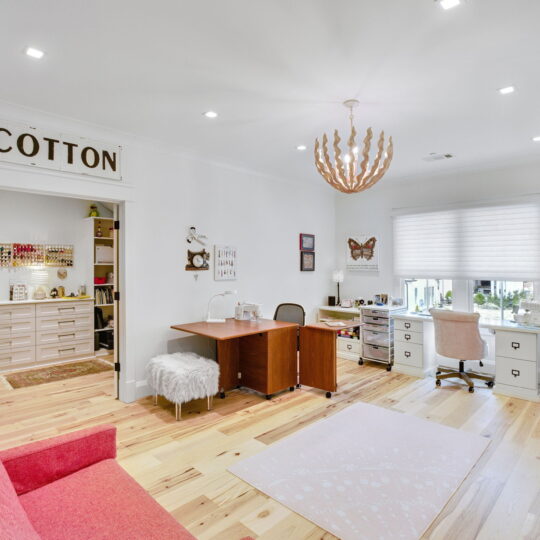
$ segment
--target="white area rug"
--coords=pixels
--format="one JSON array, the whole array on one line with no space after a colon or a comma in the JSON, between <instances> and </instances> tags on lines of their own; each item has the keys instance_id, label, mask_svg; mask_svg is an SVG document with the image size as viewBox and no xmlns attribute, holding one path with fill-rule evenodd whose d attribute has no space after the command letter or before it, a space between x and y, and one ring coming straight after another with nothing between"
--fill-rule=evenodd
<instances>
[{"instance_id":1,"label":"white area rug","mask_svg":"<svg viewBox=\"0 0 540 540\"><path fill-rule=\"evenodd\" d=\"M315 423L272 445L267 449L230 467L229 471L331 533L345 540L376 540L415 539L421 536L468 474L489 443L488 439L418 418L362 403L358 403L330 417Z\"/></svg>"}]
</instances>

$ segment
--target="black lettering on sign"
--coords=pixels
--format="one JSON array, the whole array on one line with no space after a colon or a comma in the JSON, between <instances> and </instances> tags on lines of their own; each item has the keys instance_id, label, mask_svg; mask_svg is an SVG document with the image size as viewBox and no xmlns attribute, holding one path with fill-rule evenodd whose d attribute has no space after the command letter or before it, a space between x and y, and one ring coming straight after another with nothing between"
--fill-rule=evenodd
<instances>
[{"instance_id":1,"label":"black lettering on sign","mask_svg":"<svg viewBox=\"0 0 540 540\"><path fill-rule=\"evenodd\" d=\"M48 159L52 161L54 160L54 146L55 144L60 142L59 140L46 137L43 137L43 140L48 142Z\"/></svg>"},{"instance_id":2,"label":"black lettering on sign","mask_svg":"<svg viewBox=\"0 0 540 540\"><path fill-rule=\"evenodd\" d=\"M20 153L27 157L32 157L36 155L39 151L39 143L36 137L29 133L22 133L17 139L17 147ZM32 143L32 150L29 152L27 152L24 145L26 137L30 139Z\"/></svg>"},{"instance_id":3,"label":"black lettering on sign","mask_svg":"<svg viewBox=\"0 0 540 540\"><path fill-rule=\"evenodd\" d=\"M63 142L64 145L68 147L67 154L67 160L68 164L73 164L73 148L78 146L77 144L68 142Z\"/></svg>"},{"instance_id":4,"label":"black lettering on sign","mask_svg":"<svg viewBox=\"0 0 540 540\"><path fill-rule=\"evenodd\" d=\"M111 157L110 153L103 149L102 154L102 167L104 171L106 168L106 162L112 170L112 171L116 172L117 164L117 155L115 151Z\"/></svg>"},{"instance_id":5,"label":"black lettering on sign","mask_svg":"<svg viewBox=\"0 0 540 540\"><path fill-rule=\"evenodd\" d=\"M0 148L0 152L6 153L12 150L12 146L8 146L7 148ZM5 128L0 128L0 132L4 132L5 133L9 136L11 137L11 132Z\"/></svg>"},{"instance_id":6,"label":"black lettering on sign","mask_svg":"<svg viewBox=\"0 0 540 540\"><path fill-rule=\"evenodd\" d=\"M85 166L92 168L96 168L99 163L100 159L99 154L94 148L90 147L85 147L81 153L81 158ZM91 153L93 157L92 163L89 161L88 156L89 153Z\"/></svg>"}]
</instances>

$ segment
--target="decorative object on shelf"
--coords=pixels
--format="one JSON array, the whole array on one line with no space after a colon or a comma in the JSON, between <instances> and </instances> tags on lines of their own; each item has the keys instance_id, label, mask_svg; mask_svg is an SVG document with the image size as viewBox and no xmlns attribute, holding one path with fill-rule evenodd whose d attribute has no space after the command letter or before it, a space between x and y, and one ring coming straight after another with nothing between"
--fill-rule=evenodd
<instances>
[{"instance_id":1,"label":"decorative object on shelf","mask_svg":"<svg viewBox=\"0 0 540 540\"><path fill-rule=\"evenodd\" d=\"M65 288L63 286L59 286L58 288L57 286L58 291L58 295L60 298L65 297Z\"/></svg>"},{"instance_id":2,"label":"decorative object on shelf","mask_svg":"<svg viewBox=\"0 0 540 540\"><path fill-rule=\"evenodd\" d=\"M0 244L0 267L12 267L12 244Z\"/></svg>"},{"instance_id":3,"label":"decorative object on shelf","mask_svg":"<svg viewBox=\"0 0 540 540\"><path fill-rule=\"evenodd\" d=\"M214 245L214 279L217 281L237 280L237 247Z\"/></svg>"},{"instance_id":4,"label":"decorative object on shelf","mask_svg":"<svg viewBox=\"0 0 540 540\"><path fill-rule=\"evenodd\" d=\"M328 296L328 306L336 306L336 297L334 296Z\"/></svg>"},{"instance_id":5,"label":"decorative object on shelf","mask_svg":"<svg viewBox=\"0 0 540 540\"><path fill-rule=\"evenodd\" d=\"M206 322L211 323L225 323L227 319L215 318L211 318L211 307L212 303L215 298L230 295L237 294L237 290L228 290L221 293L216 294L211 297L208 304Z\"/></svg>"},{"instance_id":6,"label":"decorative object on shelf","mask_svg":"<svg viewBox=\"0 0 540 540\"><path fill-rule=\"evenodd\" d=\"M300 271L315 271L315 253L312 251L300 251Z\"/></svg>"},{"instance_id":7,"label":"decorative object on shelf","mask_svg":"<svg viewBox=\"0 0 540 540\"><path fill-rule=\"evenodd\" d=\"M346 308L352 308L353 306L353 300L349 299L345 299L341 301L341 307Z\"/></svg>"},{"instance_id":8,"label":"decorative object on shelf","mask_svg":"<svg viewBox=\"0 0 540 540\"><path fill-rule=\"evenodd\" d=\"M337 284L337 300L336 305L339 306L340 304L340 285L344 280L344 272L341 270L334 270L332 274L332 278L333 282Z\"/></svg>"},{"instance_id":9,"label":"decorative object on shelf","mask_svg":"<svg viewBox=\"0 0 540 540\"><path fill-rule=\"evenodd\" d=\"M379 271L379 258L378 241L376 236L364 234L360 235L349 236L347 240L347 253L346 264L348 270L357 271Z\"/></svg>"},{"instance_id":10,"label":"decorative object on shelf","mask_svg":"<svg viewBox=\"0 0 540 540\"><path fill-rule=\"evenodd\" d=\"M102 238L103 237L103 233L101 223L101 221L98 221L97 225L96 230L95 236L98 238Z\"/></svg>"},{"instance_id":11,"label":"decorative object on shelf","mask_svg":"<svg viewBox=\"0 0 540 540\"><path fill-rule=\"evenodd\" d=\"M10 293L9 297L10 301L24 301L28 300L28 289L26 284L15 284L10 287Z\"/></svg>"},{"instance_id":12,"label":"decorative object on shelf","mask_svg":"<svg viewBox=\"0 0 540 540\"><path fill-rule=\"evenodd\" d=\"M187 253L188 263L185 267L185 270L190 271L201 271L209 269L209 265L210 253L203 249L202 251L194 252L189 249Z\"/></svg>"},{"instance_id":13,"label":"decorative object on shelf","mask_svg":"<svg viewBox=\"0 0 540 540\"><path fill-rule=\"evenodd\" d=\"M521 300L519 305L519 309L518 313L514 314L514 318L515 322L525 325L540 326L540 302Z\"/></svg>"},{"instance_id":14,"label":"decorative object on shelf","mask_svg":"<svg viewBox=\"0 0 540 540\"><path fill-rule=\"evenodd\" d=\"M351 131L347 144L348 150L343 157L339 144L341 140L338 130L334 130L334 163L331 161L328 148L328 137L324 133L321 146L317 138L315 142L315 164L318 171L328 184L344 193L355 193L363 191L371 187L383 177L390 165L393 155L393 142L391 136L384 153L384 130L380 134L377 145L377 153L370 168L369 164L371 144L373 133L371 128L368 128L361 150L357 145L356 140L357 133L354 124L353 109L359 105L358 100L351 99L344 102L343 105L350 110L349 116Z\"/></svg>"},{"instance_id":15,"label":"decorative object on shelf","mask_svg":"<svg viewBox=\"0 0 540 540\"><path fill-rule=\"evenodd\" d=\"M315 249L315 235L309 234L305 234L301 233L300 236L300 250L303 251L314 251Z\"/></svg>"},{"instance_id":16,"label":"decorative object on shelf","mask_svg":"<svg viewBox=\"0 0 540 540\"><path fill-rule=\"evenodd\" d=\"M259 304L243 302L244 303L238 303L235 307L235 320L242 320L257 321L262 315L261 309L261 305Z\"/></svg>"},{"instance_id":17,"label":"decorative object on shelf","mask_svg":"<svg viewBox=\"0 0 540 540\"><path fill-rule=\"evenodd\" d=\"M48 272L45 270L40 270L36 269L32 271L32 275L31 279L33 284L35 287L33 294L33 300L42 300L47 297L47 293L46 286L48 283Z\"/></svg>"},{"instance_id":18,"label":"decorative object on shelf","mask_svg":"<svg viewBox=\"0 0 540 540\"><path fill-rule=\"evenodd\" d=\"M114 250L112 246L107 245L95 244L95 264L114 264Z\"/></svg>"},{"instance_id":19,"label":"decorative object on shelf","mask_svg":"<svg viewBox=\"0 0 540 540\"><path fill-rule=\"evenodd\" d=\"M57 277L62 280L66 279L68 274L67 269L63 268L61 268L57 270Z\"/></svg>"},{"instance_id":20,"label":"decorative object on shelf","mask_svg":"<svg viewBox=\"0 0 540 540\"><path fill-rule=\"evenodd\" d=\"M52 288L50 292L50 297L53 298L53 299L58 297L58 292L57 288Z\"/></svg>"},{"instance_id":21,"label":"decorative object on shelf","mask_svg":"<svg viewBox=\"0 0 540 540\"><path fill-rule=\"evenodd\" d=\"M190 244L193 242L197 242L203 246L207 246L206 245L207 236L203 234L197 233L196 227L192 226L189 229L187 237L186 236L186 241Z\"/></svg>"},{"instance_id":22,"label":"decorative object on shelf","mask_svg":"<svg viewBox=\"0 0 540 540\"><path fill-rule=\"evenodd\" d=\"M88 217L100 217L100 214L98 208L96 204L91 204L90 207L90 209Z\"/></svg>"}]
</instances>

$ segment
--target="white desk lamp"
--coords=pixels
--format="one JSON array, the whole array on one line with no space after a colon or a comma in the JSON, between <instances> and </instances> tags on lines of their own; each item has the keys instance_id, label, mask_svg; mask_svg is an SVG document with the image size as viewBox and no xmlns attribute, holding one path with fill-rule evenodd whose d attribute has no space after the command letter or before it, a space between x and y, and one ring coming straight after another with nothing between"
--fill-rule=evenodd
<instances>
[{"instance_id":1,"label":"white desk lamp","mask_svg":"<svg viewBox=\"0 0 540 540\"><path fill-rule=\"evenodd\" d=\"M218 297L223 296L235 294L237 294L237 290L228 290L221 293L216 294L210 298L208 305L207 315L206 322L209 323L224 323L227 321L224 319L220 319L212 318L210 317L211 311L211 305L213 300Z\"/></svg>"},{"instance_id":2,"label":"white desk lamp","mask_svg":"<svg viewBox=\"0 0 540 540\"><path fill-rule=\"evenodd\" d=\"M339 306L340 304L340 285L344 280L344 272L341 270L334 270L332 274L332 278L333 280L337 285L337 300L336 305Z\"/></svg>"}]
</instances>

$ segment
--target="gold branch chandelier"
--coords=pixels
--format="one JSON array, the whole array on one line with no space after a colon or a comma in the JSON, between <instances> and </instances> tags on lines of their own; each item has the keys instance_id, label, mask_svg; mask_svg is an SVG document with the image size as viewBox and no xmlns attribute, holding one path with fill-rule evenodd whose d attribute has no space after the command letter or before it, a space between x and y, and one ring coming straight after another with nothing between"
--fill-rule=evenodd
<instances>
[{"instance_id":1,"label":"gold branch chandelier","mask_svg":"<svg viewBox=\"0 0 540 540\"><path fill-rule=\"evenodd\" d=\"M371 167L369 162L371 145L373 134L372 129L368 128L366 135L363 141L363 149L359 149L356 143L356 137L357 133L353 123L353 109L359 105L358 100L352 99L343 103L350 111L349 115L351 131L347 144L348 152L343 155L339 145L341 141L338 130L334 130L334 164L331 160L328 148L328 137L324 133L321 146L317 138L315 142L315 162L317 170L332 187L344 193L354 193L363 191L371 187L383 177L390 165L393 155L393 146L392 137L389 138L387 148L384 152L384 131L380 134L377 145L377 153Z\"/></svg>"}]
</instances>

